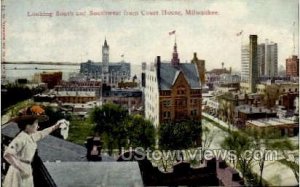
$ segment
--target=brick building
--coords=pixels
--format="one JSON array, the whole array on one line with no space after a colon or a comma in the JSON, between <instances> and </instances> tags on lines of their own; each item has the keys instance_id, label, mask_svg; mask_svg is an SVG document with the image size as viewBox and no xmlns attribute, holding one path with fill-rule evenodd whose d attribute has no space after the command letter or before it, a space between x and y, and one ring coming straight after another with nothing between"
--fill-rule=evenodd
<instances>
[{"instance_id":1,"label":"brick building","mask_svg":"<svg viewBox=\"0 0 300 187\"><path fill-rule=\"evenodd\" d=\"M146 73L145 103L145 115L147 119L151 120L154 124L156 126L161 123L169 121L178 121L188 119L201 120L201 107L202 103L201 86L200 78L205 78L199 73L205 71L200 67L204 68L204 60L196 60L197 56L195 55L191 63L180 63L178 56L176 43L175 42L173 56L171 62L167 63L162 63L159 56L157 57L155 66L151 67Z\"/></svg>"},{"instance_id":2,"label":"brick building","mask_svg":"<svg viewBox=\"0 0 300 187\"><path fill-rule=\"evenodd\" d=\"M113 88L109 89L103 89L102 100L103 104L108 103L112 103L120 105L124 108L128 110L130 114L139 114L143 115L144 107L143 108L142 90L138 89L132 89L134 88L126 89L120 89Z\"/></svg>"},{"instance_id":3,"label":"brick building","mask_svg":"<svg viewBox=\"0 0 300 187\"><path fill-rule=\"evenodd\" d=\"M101 95L101 82L97 81L63 81L58 85L54 86L55 91L56 99L62 103L71 103L75 104L82 103L87 103L87 102L99 100L99 99Z\"/></svg>"},{"instance_id":4,"label":"brick building","mask_svg":"<svg viewBox=\"0 0 300 187\"><path fill-rule=\"evenodd\" d=\"M51 89L52 89L62 81L62 72L44 72L40 74L41 82L46 83L48 88Z\"/></svg>"},{"instance_id":5,"label":"brick building","mask_svg":"<svg viewBox=\"0 0 300 187\"><path fill-rule=\"evenodd\" d=\"M290 58L286 59L286 76L299 77L299 60L298 56L294 55Z\"/></svg>"},{"instance_id":6,"label":"brick building","mask_svg":"<svg viewBox=\"0 0 300 187\"><path fill-rule=\"evenodd\" d=\"M255 107L247 105L243 105L236 107L237 114L237 118L238 122L242 125L245 125L247 120L251 120L262 119L272 118L277 117L277 112L273 110L268 109L261 107Z\"/></svg>"}]
</instances>

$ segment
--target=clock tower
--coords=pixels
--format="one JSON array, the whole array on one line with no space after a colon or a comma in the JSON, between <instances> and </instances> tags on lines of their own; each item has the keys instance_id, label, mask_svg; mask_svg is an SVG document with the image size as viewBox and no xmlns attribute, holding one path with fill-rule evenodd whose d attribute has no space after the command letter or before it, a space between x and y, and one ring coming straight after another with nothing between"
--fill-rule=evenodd
<instances>
[{"instance_id":1,"label":"clock tower","mask_svg":"<svg viewBox=\"0 0 300 187\"><path fill-rule=\"evenodd\" d=\"M107 43L107 42L105 37L105 41L103 46L102 47L102 82L107 84L108 82L109 84L109 47Z\"/></svg>"}]
</instances>

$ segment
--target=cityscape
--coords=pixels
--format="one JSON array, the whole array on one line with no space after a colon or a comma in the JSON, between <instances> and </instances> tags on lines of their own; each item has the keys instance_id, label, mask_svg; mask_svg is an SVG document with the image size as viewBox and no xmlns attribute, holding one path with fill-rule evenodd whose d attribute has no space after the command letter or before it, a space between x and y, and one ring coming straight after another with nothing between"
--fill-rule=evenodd
<instances>
[{"instance_id":1,"label":"cityscape","mask_svg":"<svg viewBox=\"0 0 300 187\"><path fill-rule=\"evenodd\" d=\"M230 2L218 1L177 1L173 4L166 0L146 2L136 0L134 5L123 2L89 1L89 7L80 1L74 4L62 4L51 2L47 5L35 0L32 7L26 1L21 8L16 1L4 1L2 6L1 96L1 185L10 186L21 184L14 181L30 180L34 186L240 186L299 186L299 34L298 1L267 1L264 5L260 1L238 0ZM33 125L27 123L22 131L30 135L49 132L50 136L43 135L30 159L23 159L21 144L26 148L26 141L16 143L22 129L20 119L31 115L38 121L38 131L32 134L26 129ZM19 171L21 178L12 178L11 167ZM30 172L25 177L22 168L30 166ZM10 154L15 156L15 162L8 159ZM39 116L46 116L48 120L39 120ZM272 12L268 13L271 9L278 10L278 14ZM185 13L185 10L192 10L197 13ZM58 123L59 127L49 130ZM14 14L15 9L21 10Z\"/></svg>"}]
</instances>

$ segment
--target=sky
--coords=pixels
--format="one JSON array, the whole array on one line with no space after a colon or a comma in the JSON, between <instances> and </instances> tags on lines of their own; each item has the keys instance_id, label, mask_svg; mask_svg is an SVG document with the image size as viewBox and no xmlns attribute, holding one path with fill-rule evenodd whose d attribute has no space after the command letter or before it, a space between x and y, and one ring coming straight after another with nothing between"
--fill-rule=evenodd
<instances>
[{"instance_id":1,"label":"sky","mask_svg":"<svg viewBox=\"0 0 300 187\"><path fill-rule=\"evenodd\" d=\"M298 52L299 31L298 26L298 0L264 0L233 0L229 1L213 0L128 0L106 0L29 0L25 1L13 0L4 0L5 8L3 12L5 16L5 61L45 61L79 63L89 59L97 62L102 61L102 47L105 37L110 47L110 62L120 62L124 53L124 60L138 65L143 62L152 63L157 55L163 60L171 60L175 36L168 33L175 30L179 56L181 62L190 62L195 51L198 58L206 60L206 69L220 68L223 61L227 68L231 67L238 72L241 68L241 44L249 42L249 34L258 34L258 43L262 43L267 39L278 44L278 65L285 65L285 59L293 54L293 31L295 35L296 55ZM90 16L89 11L121 11L120 16ZM219 15L198 15L194 16L186 15L185 10L209 11L217 11ZM141 11L159 11L159 16L142 16ZM162 15L161 10L174 11L181 11L182 15ZM65 12L73 12L73 16L55 16L56 11ZM29 16L40 12L53 13L53 17L45 16ZM136 16L125 15L124 11L131 12L139 12ZM86 12L86 16L75 16L76 12ZM235 35L241 31L244 31L241 36Z\"/></svg>"}]
</instances>

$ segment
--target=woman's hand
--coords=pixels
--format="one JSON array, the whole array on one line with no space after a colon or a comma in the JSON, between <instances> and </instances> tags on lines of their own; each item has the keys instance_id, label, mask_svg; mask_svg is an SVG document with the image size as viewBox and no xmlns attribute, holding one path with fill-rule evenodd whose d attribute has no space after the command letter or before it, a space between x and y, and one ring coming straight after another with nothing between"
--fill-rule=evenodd
<instances>
[{"instance_id":1,"label":"woman's hand","mask_svg":"<svg viewBox=\"0 0 300 187\"><path fill-rule=\"evenodd\" d=\"M64 123L65 123L66 120L64 119L57 121L55 125L53 125L53 131L59 128L60 128L60 126Z\"/></svg>"},{"instance_id":2,"label":"woman's hand","mask_svg":"<svg viewBox=\"0 0 300 187\"><path fill-rule=\"evenodd\" d=\"M25 179L31 176L31 174L30 173L25 171L26 170L20 169L19 172L20 170L20 174L23 179Z\"/></svg>"}]
</instances>

